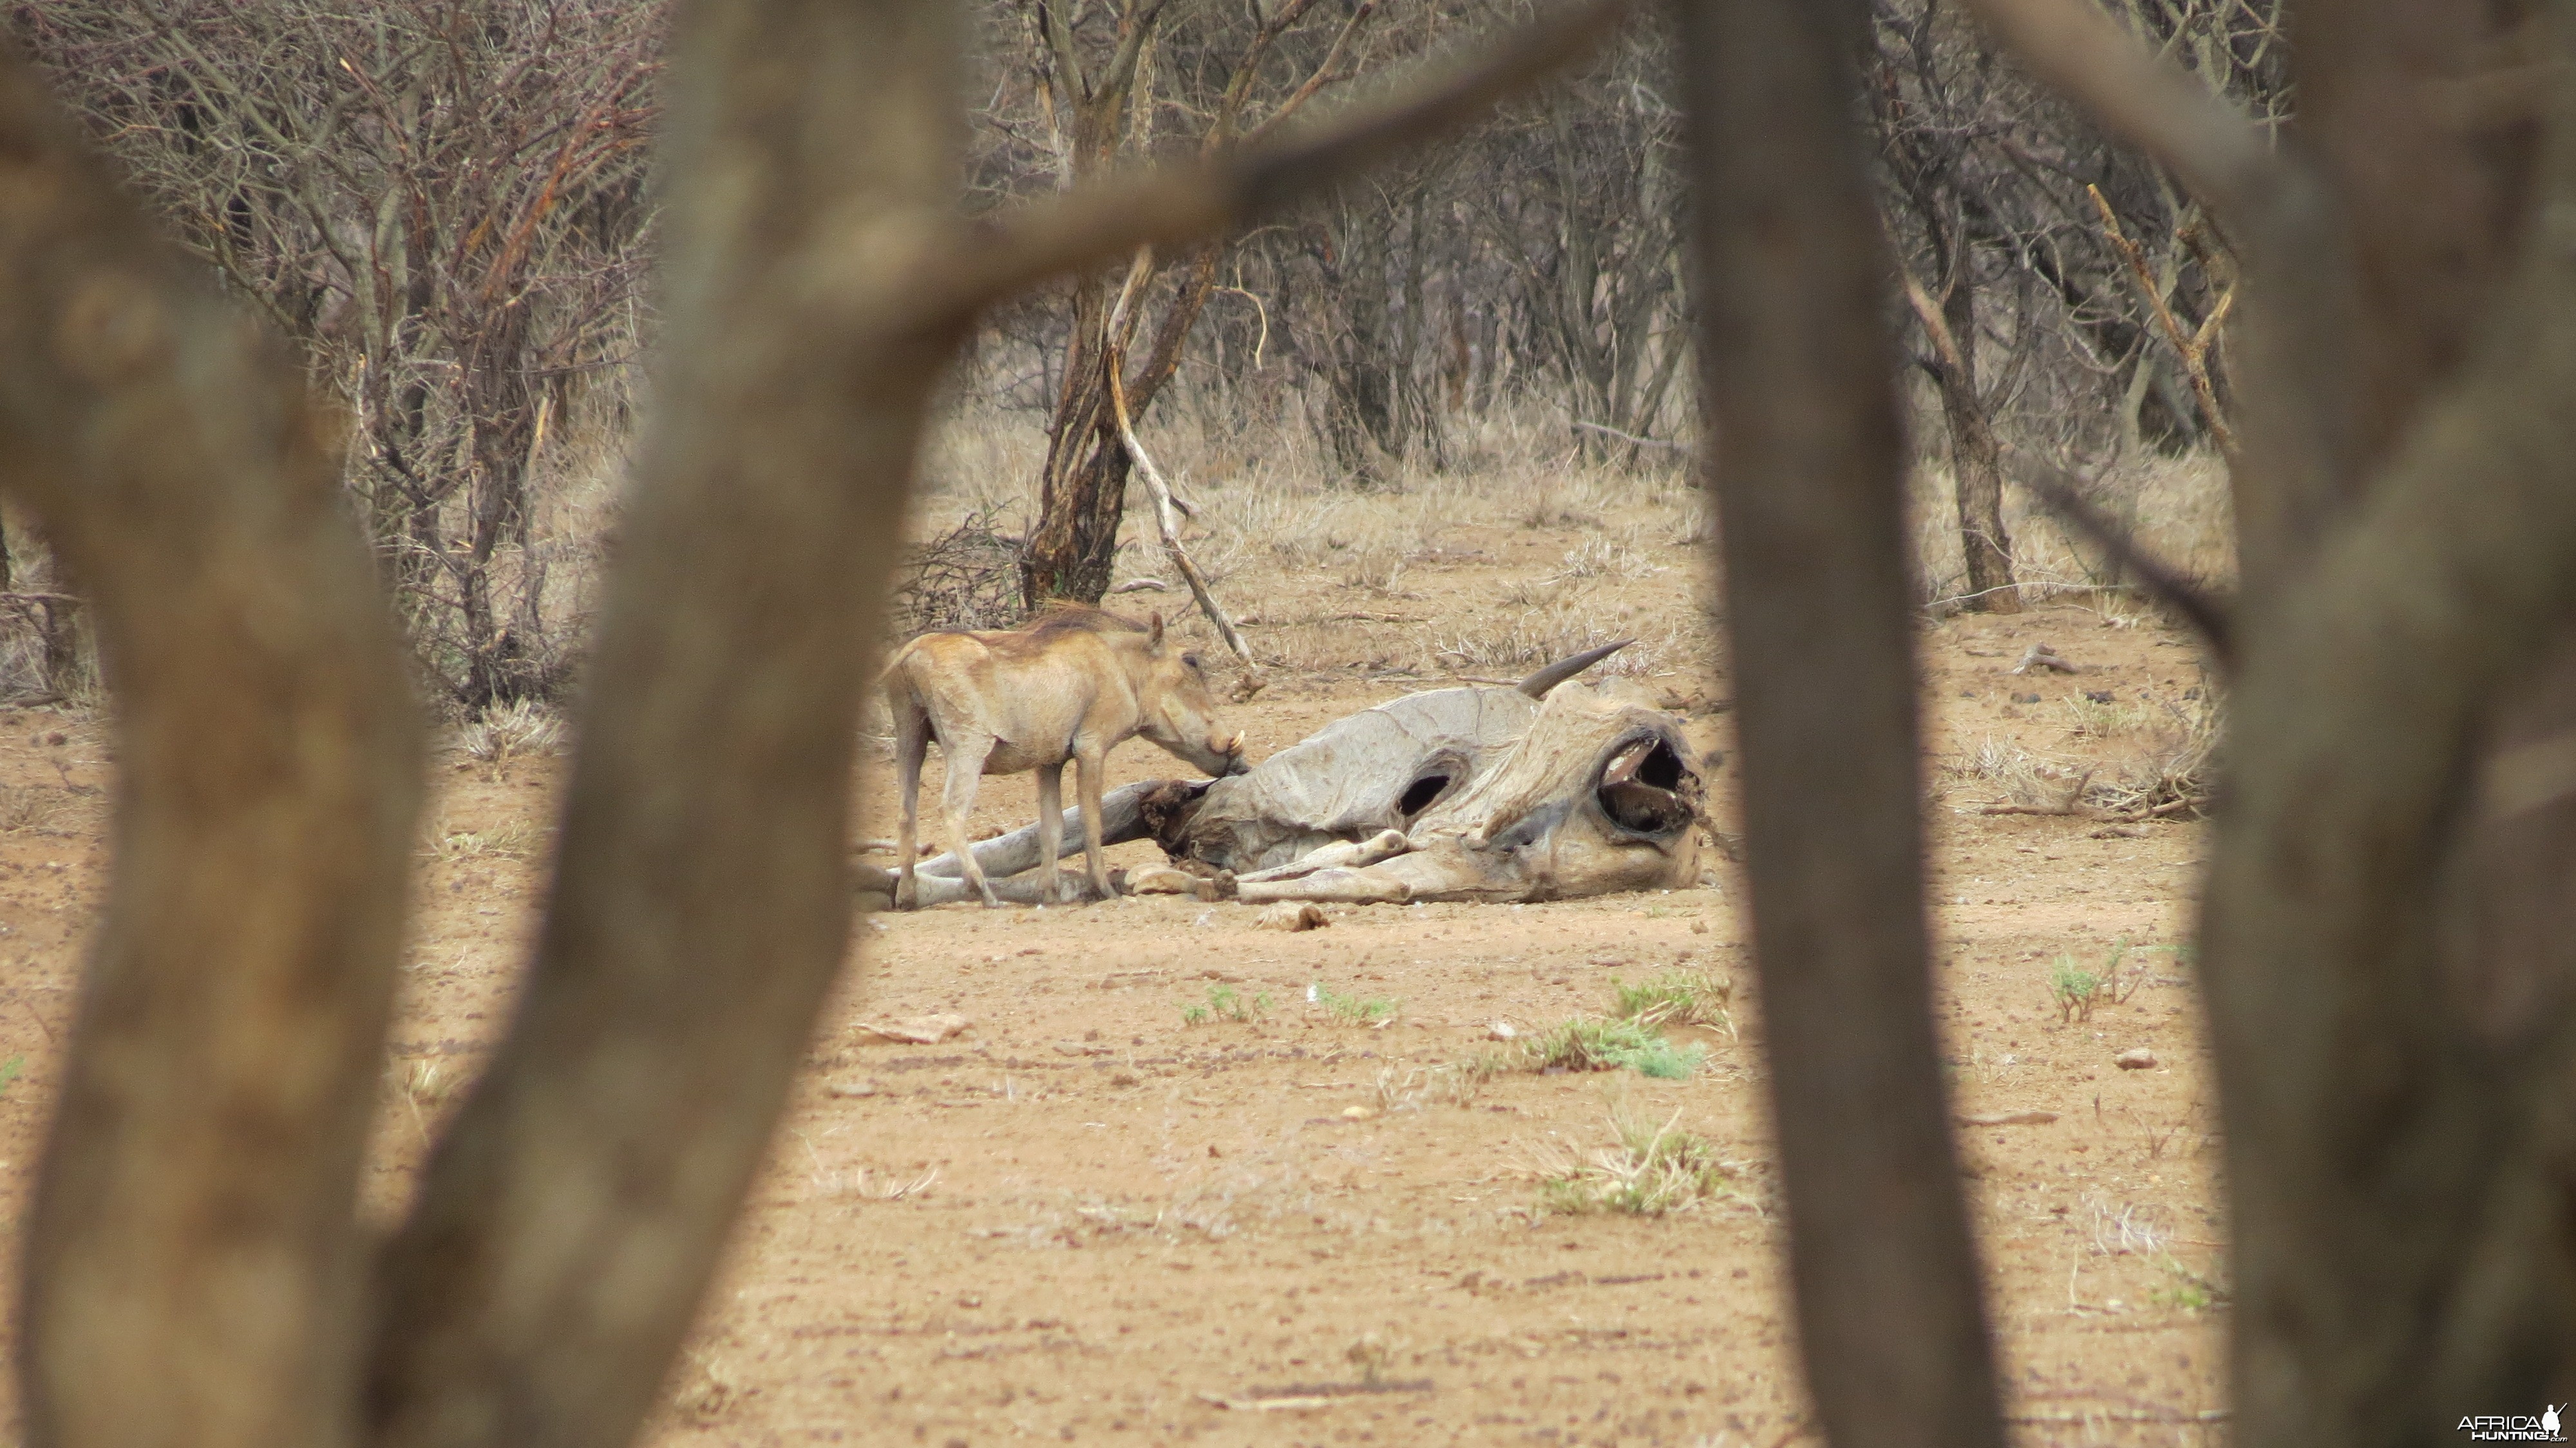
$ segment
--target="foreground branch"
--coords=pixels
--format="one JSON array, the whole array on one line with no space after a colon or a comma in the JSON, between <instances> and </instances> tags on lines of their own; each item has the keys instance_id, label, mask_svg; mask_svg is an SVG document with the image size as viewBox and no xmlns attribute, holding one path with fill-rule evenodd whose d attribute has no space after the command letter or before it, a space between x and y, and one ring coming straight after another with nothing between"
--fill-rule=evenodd
<instances>
[{"instance_id":1,"label":"foreground branch","mask_svg":"<svg viewBox=\"0 0 2576 1448\"><path fill-rule=\"evenodd\" d=\"M680 7L672 47L662 399L641 447L589 673L554 882L536 958L508 1037L427 1164L418 1204L386 1250L367 1398L376 1442L408 1448L604 1448L630 1440L664 1379L772 1129L828 986L850 950L852 894L846 858L858 709L929 393L951 358L953 335L877 331L816 313L801 285L821 259L853 245L870 260L860 315L889 316L950 235L958 93L951 7L936 0L751 0Z\"/></svg>"},{"instance_id":2,"label":"foreground branch","mask_svg":"<svg viewBox=\"0 0 2576 1448\"><path fill-rule=\"evenodd\" d=\"M1862 7L1844 0L1676 0L1698 225L1695 312L1710 421L1701 436L1725 439L1711 460L1742 758L1750 915L1765 1014L1797 1325L1824 1438L1837 1448L1998 1448L2003 1442L1992 1355L1933 1028L1924 890L1910 542L1905 532L1901 430L1881 301L1890 269L1854 123L1852 55Z\"/></svg>"},{"instance_id":3,"label":"foreground branch","mask_svg":"<svg viewBox=\"0 0 2576 1448\"><path fill-rule=\"evenodd\" d=\"M2232 665L2234 650L2233 621L2227 605L2198 582L2144 546L2124 528L2086 499L2076 477L2016 447L2012 449L2022 466L2018 479L2049 511L2113 557L2156 597L2171 607L2198 633L2222 670Z\"/></svg>"},{"instance_id":4,"label":"foreground branch","mask_svg":"<svg viewBox=\"0 0 2576 1448\"><path fill-rule=\"evenodd\" d=\"M28 1443L328 1448L348 1442L364 1262L352 1205L390 1005L420 779L420 737L401 651L363 539L343 511L333 431L307 404L297 361L203 286L200 269L162 241L16 60L0 56L0 293L0 487L35 510L88 592L116 697L115 872L92 953L27 1228L18 1345ZM7 594L51 606L58 594Z\"/></svg>"}]
</instances>

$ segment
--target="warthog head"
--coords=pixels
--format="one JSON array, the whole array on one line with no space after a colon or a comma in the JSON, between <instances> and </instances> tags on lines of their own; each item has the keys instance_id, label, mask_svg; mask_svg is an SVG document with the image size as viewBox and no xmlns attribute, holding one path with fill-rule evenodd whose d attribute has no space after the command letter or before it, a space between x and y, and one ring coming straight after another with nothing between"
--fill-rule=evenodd
<instances>
[{"instance_id":1,"label":"warthog head","mask_svg":"<svg viewBox=\"0 0 2576 1448\"><path fill-rule=\"evenodd\" d=\"M1163 620L1159 612L1151 616L1145 666L1137 680L1141 712L1138 733L1147 740L1218 778L1244 773L1242 734L1220 731L1204 665L1197 654L1173 646L1166 640Z\"/></svg>"}]
</instances>

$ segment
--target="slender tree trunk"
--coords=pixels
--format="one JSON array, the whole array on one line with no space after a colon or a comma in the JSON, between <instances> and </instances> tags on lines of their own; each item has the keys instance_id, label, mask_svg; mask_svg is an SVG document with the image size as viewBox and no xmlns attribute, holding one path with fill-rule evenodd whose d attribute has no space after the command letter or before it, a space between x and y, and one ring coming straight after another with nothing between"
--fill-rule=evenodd
<instances>
[{"instance_id":1,"label":"slender tree trunk","mask_svg":"<svg viewBox=\"0 0 2576 1448\"><path fill-rule=\"evenodd\" d=\"M1936 358L1936 378L1952 453L1954 487L1970 609L2002 614L2019 613L2022 603L2015 582L2011 543L2002 515L2002 469L1998 444L1975 375L1977 321L1972 284L1962 257L1943 307L1956 356Z\"/></svg>"},{"instance_id":2,"label":"slender tree trunk","mask_svg":"<svg viewBox=\"0 0 2576 1448\"><path fill-rule=\"evenodd\" d=\"M2004 1440L1982 1299L1932 1022L1922 860L1913 591L1903 516L1901 436L1881 294L1890 269L1854 123L1859 6L1842 0L1675 0L1698 221L1699 353L1711 424L1723 580L1742 753L1750 908L1789 1230L1790 1279L1809 1386L1833 1448L2000 1448Z\"/></svg>"}]
</instances>

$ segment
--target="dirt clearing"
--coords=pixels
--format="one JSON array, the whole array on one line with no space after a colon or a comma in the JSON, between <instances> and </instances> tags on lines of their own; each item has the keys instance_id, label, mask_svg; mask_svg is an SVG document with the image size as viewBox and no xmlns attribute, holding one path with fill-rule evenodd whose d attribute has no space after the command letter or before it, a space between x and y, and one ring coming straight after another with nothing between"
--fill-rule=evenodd
<instances>
[{"instance_id":1,"label":"dirt clearing","mask_svg":"<svg viewBox=\"0 0 2576 1448\"><path fill-rule=\"evenodd\" d=\"M1325 906L1322 929L1259 929L1257 906L1160 897L1048 910L955 906L858 922L863 960L825 1014L773 1152L652 1436L660 1444L1110 1442L1787 1444L1801 1434L1741 896L1716 854L1705 888L1546 905ZM2121 611L2056 604L2010 619L1958 616L1924 631L1941 1026L1963 1131L2017 1431L2033 1442L2203 1443L2219 1402L2224 1279L2212 1193L2214 1119L2184 938L2202 826L1981 811L1993 803L2035 808L2148 771L2178 746L2201 681L2182 638ZM1610 519L1510 516L1367 540L1392 566L1241 559L1227 593L1281 658L1279 681L1226 716L1261 758L1348 710L1624 630L1648 636L1637 668L1707 752L1726 749L1726 684L1699 652L1690 527L1651 510ZM485 743L438 760L421 850L416 921L367 1190L368 1211L389 1218L410 1190L421 1151L506 1020L512 972L534 927L562 759ZM0 713L0 1059L17 1070L0 1101L0 1204L16 1222L53 1090L83 943L105 884L105 726L82 713ZM1517 1070L1522 1043L1672 971L1730 980L1725 1012L1662 1032L1686 1075ZM1035 793L1024 776L987 780L973 824L979 834L1027 823ZM1113 755L1111 784L1184 771L1140 741ZM970 1024L927 1045L864 1029L944 1014ZM892 820L882 756L868 750L868 833ZM2081 671L2010 670L2041 642ZM1711 772L1717 819L1732 819L1733 762Z\"/></svg>"}]
</instances>

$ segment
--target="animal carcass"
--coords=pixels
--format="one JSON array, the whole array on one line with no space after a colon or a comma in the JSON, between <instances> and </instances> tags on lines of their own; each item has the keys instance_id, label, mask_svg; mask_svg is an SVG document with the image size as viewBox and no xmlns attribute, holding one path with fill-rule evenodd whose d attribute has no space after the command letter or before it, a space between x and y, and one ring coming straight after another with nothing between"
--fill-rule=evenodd
<instances>
[{"instance_id":1,"label":"animal carcass","mask_svg":"<svg viewBox=\"0 0 2576 1448\"><path fill-rule=\"evenodd\" d=\"M1092 608L1066 607L1012 632L927 632L903 646L883 674L895 727L901 811L894 903L913 904L918 787L928 745L935 737L947 766L941 819L953 852L963 844L965 823L982 774L1036 771L1041 822L1059 819L1062 766L1074 762L1084 822L1087 880L1096 895L1110 891L1101 863L1102 773L1105 755L1126 738L1139 735L1213 774L1241 771L1241 735L1216 730L1204 670L1197 656L1167 643L1160 613L1144 625ZM1056 894L1060 835L1045 830L1038 834L1041 898ZM992 905L1000 902L971 854L961 864L962 879Z\"/></svg>"},{"instance_id":2,"label":"animal carcass","mask_svg":"<svg viewBox=\"0 0 2576 1448\"><path fill-rule=\"evenodd\" d=\"M1470 686L1415 693L1341 719L1242 775L1210 781L1151 781L1114 790L1104 802L1104 839L1156 838L1175 862L1250 900L1402 901L1433 900L1535 901L1696 883L1703 780L1676 718L1631 699L1623 685L1557 687L1616 645L1563 660L1513 686ZM987 874L1006 876L1036 863L1035 829L975 847ZM941 883L960 869L945 857L924 865L923 901L951 897ZM997 879L1006 899L1020 893Z\"/></svg>"}]
</instances>

